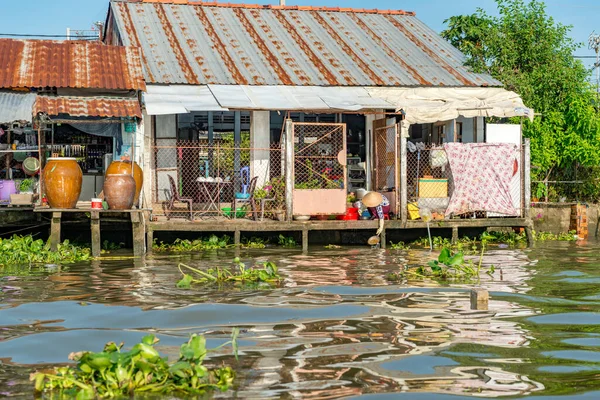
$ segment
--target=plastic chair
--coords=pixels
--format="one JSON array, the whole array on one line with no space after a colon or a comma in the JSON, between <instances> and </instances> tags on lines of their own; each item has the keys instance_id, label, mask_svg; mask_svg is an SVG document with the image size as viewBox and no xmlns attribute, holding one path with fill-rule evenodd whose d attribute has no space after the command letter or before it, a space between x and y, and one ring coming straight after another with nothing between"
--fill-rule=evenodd
<instances>
[{"instance_id":1,"label":"plastic chair","mask_svg":"<svg viewBox=\"0 0 600 400\"><path fill-rule=\"evenodd\" d=\"M245 203L250 204L253 215L255 220L257 220L257 212L256 201L254 195L258 178L257 175L250 180L249 188L248 192L249 196L247 199L238 199L236 196L234 199L232 212L234 216L234 219L237 218L237 207L238 203L244 204Z\"/></svg>"},{"instance_id":2,"label":"plastic chair","mask_svg":"<svg viewBox=\"0 0 600 400\"><path fill-rule=\"evenodd\" d=\"M171 175L168 175L171 191L171 195L170 199L168 203L168 213L166 213L167 219L170 220L172 211L173 213L174 203L177 201L183 203L188 203L189 207L190 217L190 221L194 220L193 219L193 198L185 198L180 196L177 186L174 179Z\"/></svg>"},{"instance_id":3,"label":"plastic chair","mask_svg":"<svg viewBox=\"0 0 600 400\"><path fill-rule=\"evenodd\" d=\"M250 192L248 191L250 184L250 168L247 166L240 169L240 175L242 192L240 193L247 194Z\"/></svg>"}]
</instances>

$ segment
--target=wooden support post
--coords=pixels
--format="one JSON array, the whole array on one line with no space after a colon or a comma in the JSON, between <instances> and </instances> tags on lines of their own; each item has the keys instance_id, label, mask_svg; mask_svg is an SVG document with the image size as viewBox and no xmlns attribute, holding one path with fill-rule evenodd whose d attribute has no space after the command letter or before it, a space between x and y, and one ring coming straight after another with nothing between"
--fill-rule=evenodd
<instances>
[{"instance_id":1,"label":"wooden support post","mask_svg":"<svg viewBox=\"0 0 600 400\"><path fill-rule=\"evenodd\" d=\"M525 229L527 240L527 246L529 247L533 247L535 241L533 235L533 230L532 225L529 225L525 227Z\"/></svg>"},{"instance_id":2,"label":"wooden support post","mask_svg":"<svg viewBox=\"0 0 600 400\"><path fill-rule=\"evenodd\" d=\"M488 310L489 306L489 293L487 290L480 288L473 288L470 293L470 304L472 310Z\"/></svg>"},{"instance_id":3,"label":"wooden support post","mask_svg":"<svg viewBox=\"0 0 600 400\"><path fill-rule=\"evenodd\" d=\"M458 242L459 238L458 227L456 226L455 225L452 229L452 244L456 244Z\"/></svg>"},{"instance_id":4,"label":"wooden support post","mask_svg":"<svg viewBox=\"0 0 600 400\"><path fill-rule=\"evenodd\" d=\"M234 243L237 248L241 243L241 231L239 230L235 230L234 233Z\"/></svg>"},{"instance_id":5,"label":"wooden support post","mask_svg":"<svg viewBox=\"0 0 600 400\"><path fill-rule=\"evenodd\" d=\"M148 228L146 235L146 244L147 242L146 249L146 254L148 255L152 254L153 250L154 234L153 230L149 229Z\"/></svg>"},{"instance_id":6,"label":"wooden support post","mask_svg":"<svg viewBox=\"0 0 600 400\"><path fill-rule=\"evenodd\" d=\"M133 211L135 212L131 212L132 231L133 247L133 253L135 257L142 257L145 253L145 243L146 239L144 229L144 225L142 219L142 213Z\"/></svg>"},{"instance_id":7,"label":"wooden support post","mask_svg":"<svg viewBox=\"0 0 600 400\"><path fill-rule=\"evenodd\" d=\"M92 257L99 257L101 254L101 244L100 221L100 216L98 211L91 211L91 230L92 252ZM135 247L135 242L134 245Z\"/></svg>"},{"instance_id":8,"label":"wooden support post","mask_svg":"<svg viewBox=\"0 0 600 400\"><path fill-rule=\"evenodd\" d=\"M304 228L302 231L302 248L303 252L308 252L309 240L309 232L307 228Z\"/></svg>"},{"instance_id":9,"label":"wooden support post","mask_svg":"<svg viewBox=\"0 0 600 400\"><path fill-rule=\"evenodd\" d=\"M286 215L286 219L288 222L292 222L293 212L293 207L294 169L294 142L293 125L291 119L286 119L285 124L285 193Z\"/></svg>"},{"instance_id":10,"label":"wooden support post","mask_svg":"<svg viewBox=\"0 0 600 400\"><path fill-rule=\"evenodd\" d=\"M51 229L50 239L51 247L51 251L58 251L58 246L61 241L61 222L62 212L52 212Z\"/></svg>"},{"instance_id":11,"label":"wooden support post","mask_svg":"<svg viewBox=\"0 0 600 400\"><path fill-rule=\"evenodd\" d=\"M407 182L407 146L408 128L403 126L405 124L401 123L400 138L400 190L396 192L400 194L400 206L399 215L400 215L402 224L405 225L407 222L408 215L407 214L408 199Z\"/></svg>"},{"instance_id":12,"label":"wooden support post","mask_svg":"<svg viewBox=\"0 0 600 400\"><path fill-rule=\"evenodd\" d=\"M384 228L381 233L380 238L380 245L382 249L386 249L386 230L384 225Z\"/></svg>"}]
</instances>

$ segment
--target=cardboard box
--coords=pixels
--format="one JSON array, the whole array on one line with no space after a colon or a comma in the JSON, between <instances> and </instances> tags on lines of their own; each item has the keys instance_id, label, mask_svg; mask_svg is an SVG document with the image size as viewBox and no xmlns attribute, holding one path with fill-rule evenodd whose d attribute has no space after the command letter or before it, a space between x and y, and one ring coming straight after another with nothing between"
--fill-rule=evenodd
<instances>
[{"instance_id":1,"label":"cardboard box","mask_svg":"<svg viewBox=\"0 0 600 400\"><path fill-rule=\"evenodd\" d=\"M20 194L10 194L10 204L13 205L31 205L33 202L33 194L29 193L24 193Z\"/></svg>"},{"instance_id":2,"label":"cardboard box","mask_svg":"<svg viewBox=\"0 0 600 400\"><path fill-rule=\"evenodd\" d=\"M448 179L419 179L419 188L418 196L421 198L444 198L448 197Z\"/></svg>"}]
</instances>

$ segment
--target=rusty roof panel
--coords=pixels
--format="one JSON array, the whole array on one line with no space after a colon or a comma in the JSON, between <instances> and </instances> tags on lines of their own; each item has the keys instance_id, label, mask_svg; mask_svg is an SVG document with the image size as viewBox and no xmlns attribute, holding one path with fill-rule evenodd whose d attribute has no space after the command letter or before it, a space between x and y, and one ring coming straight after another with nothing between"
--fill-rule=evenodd
<instances>
[{"instance_id":1,"label":"rusty roof panel","mask_svg":"<svg viewBox=\"0 0 600 400\"><path fill-rule=\"evenodd\" d=\"M119 46L108 46L98 42L29 40L0 39L0 88L33 88L46 87L100 89L119 90L145 90L145 85L141 65L141 54L139 49Z\"/></svg>"},{"instance_id":2,"label":"rusty roof panel","mask_svg":"<svg viewBox=\"0 0 600 400\"><path fill-rule=\"evenodd\" d=\"M111 0L116 23L126 45L139 45L142 49L145 77L148 83L167 84L297 85L312 86L502 86L499 82L487 75L473 73L463 66L464 56L410 13L402 11L290 6L270 6L204 2L181 0Z\"/></svg>"},{"instance_id":3,"label":"rusty roof panel","mask_svg":"<svg viewBox=\"0 0 600 400\"><path fill-rule=\"evenodd\" d=\"M34 114L42 112L52 116L56 116L62 114L66 114L73 117L109 117L113 118L122 117L133 117L142 118L142 112L138 100L134 98L83 97L51 96L38 96L34 106Z\"/></svg>"}]
</instances>

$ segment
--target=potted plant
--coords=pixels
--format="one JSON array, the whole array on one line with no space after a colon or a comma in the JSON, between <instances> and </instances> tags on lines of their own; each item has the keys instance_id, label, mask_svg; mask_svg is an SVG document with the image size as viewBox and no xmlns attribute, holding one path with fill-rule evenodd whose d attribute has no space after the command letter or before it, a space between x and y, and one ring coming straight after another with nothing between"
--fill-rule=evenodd
<instances>
[{"instance_id":1,"label":"potted plant","mask_svg":"<svg viewBox=\"0 0 600 400\"><path fill-rule=\"evenodd\" d=\"M33 195L35 187L35 180L32 178L28 178L23 180L18 184L19 194L10 194L10 203L13 205L31 205L33 202Z\"/></svg>"},{"instance_id":2,"label":"potted plant","mask_svg":"<svg viewBox=\"0 0 600 400\"><path fill-rule=\"evenodd\" d=\"M285 181L283 177L276 177L265 183L261 188L255 190L254 197L256 200L271 199L273 200L265 202L265 212L273 214L274 218L281 221L285 220Z\"/></svg>"}]
</instances>

